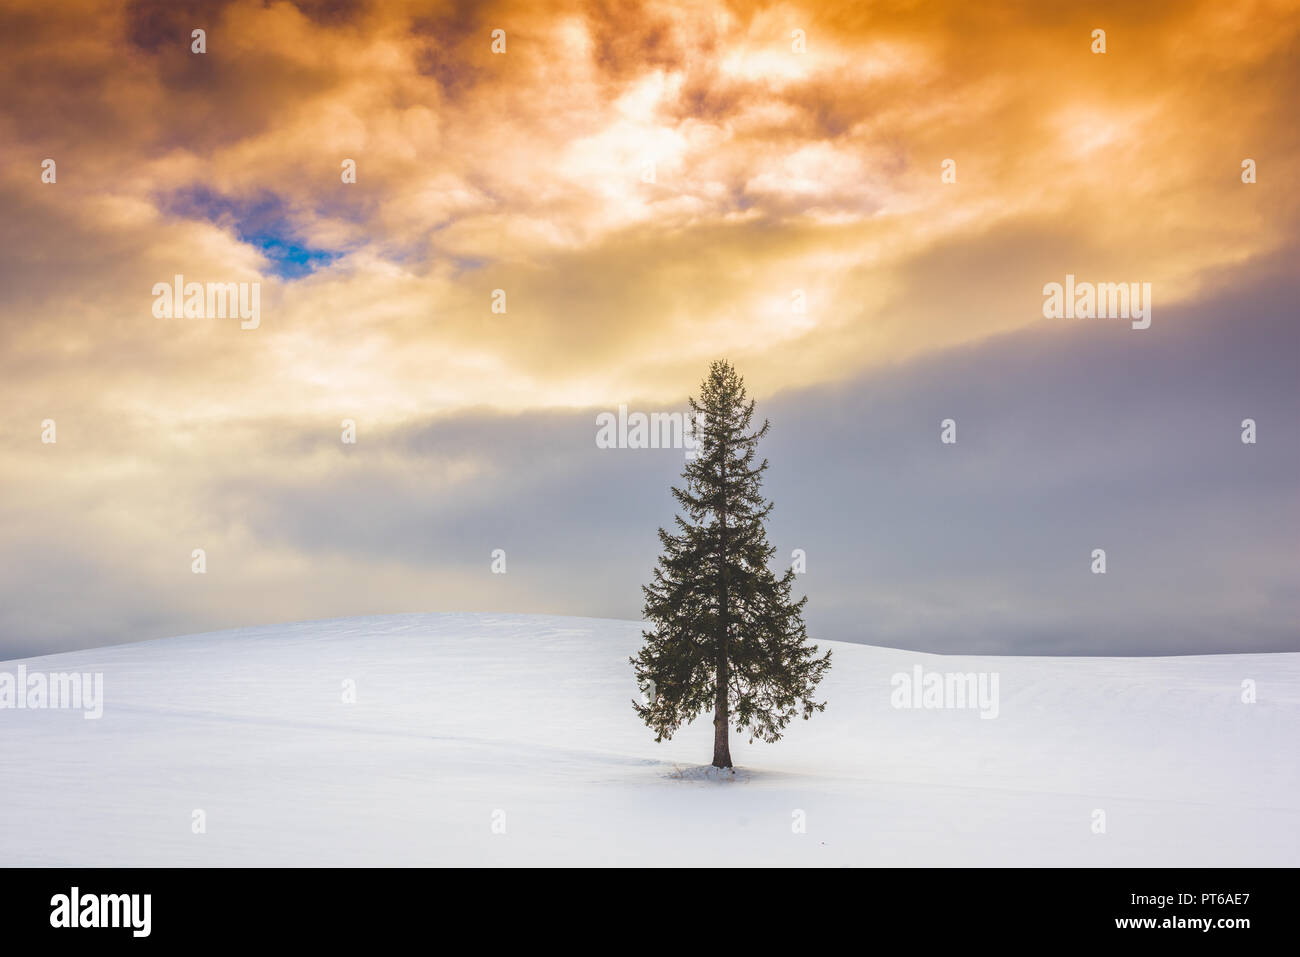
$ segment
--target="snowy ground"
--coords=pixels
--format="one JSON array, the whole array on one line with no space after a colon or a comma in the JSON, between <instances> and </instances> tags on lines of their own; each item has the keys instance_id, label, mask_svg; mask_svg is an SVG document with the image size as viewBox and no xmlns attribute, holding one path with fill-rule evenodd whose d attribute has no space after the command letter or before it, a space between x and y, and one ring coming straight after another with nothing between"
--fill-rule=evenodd
<instances>
[{"instance_id":1,"label":"snowy ground","mask_svg":"<svg viewBox=\"0 0 1300 957\"><path fill-rule=\"evenodd\" d=\"M0 709L0 865L496 864L1095 865L1300 865L1300 654L1141 659L951 658L833 642L835 664L823 686L830 707L773 746L733 739L736 776L707 774L712 730L705 719L661 745L637 721L628 702L637 693L627 659L640 642L637 622L505 615L400 615L253 628L0 663L0 672L104 672L105 707L101 720L86 720L76 711ZM999 716L989 721L974 710L908 710L891 707L891 677L919 665L928 671L998 673ZM1258 703L1240 701L1244 679L1257 682ZM342 703L344 680L355 681L357 702ZM191 832L195 809L206 814L206 833ZM1105 813L1105 833L1094 833L1095 811Z\"/></svg>"}]
</instances>

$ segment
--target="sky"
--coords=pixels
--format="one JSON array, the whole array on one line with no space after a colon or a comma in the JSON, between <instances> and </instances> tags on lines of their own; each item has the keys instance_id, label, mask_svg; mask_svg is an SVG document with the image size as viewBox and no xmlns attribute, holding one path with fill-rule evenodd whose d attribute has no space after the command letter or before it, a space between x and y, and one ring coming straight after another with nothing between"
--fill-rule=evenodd
<instances>
[{"instance_id":1,"label":"sky","mask_svg":"<svg viewBox=\"0 0 1300 957\"><path fill-rule=\"evenodd\" d=\"M681 412L714 358L734 362L773 429L764 446L777 563L803 549L811 636L951 653L1155 655L1300 650L1300 332L1297 328L1299 3L907 4L236 2L0 3L0 658L263 623L406 611L495 611L637 618L683 450L596 447L596 415L605 411ZM1044 286L1078 282L1151 284L1149 328L1118 318L1046 318ZM183 281L258 285L259 319L159 316L155 287Z\"/></svg>"}]
</instances>

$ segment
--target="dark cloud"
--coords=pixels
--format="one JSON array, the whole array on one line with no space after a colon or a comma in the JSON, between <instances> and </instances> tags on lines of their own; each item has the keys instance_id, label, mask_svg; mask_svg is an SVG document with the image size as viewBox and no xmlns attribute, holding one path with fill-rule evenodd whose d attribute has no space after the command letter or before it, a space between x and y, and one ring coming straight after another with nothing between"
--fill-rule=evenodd
<instances>
[{"instance_id":1,"label":"dark cloud","mask_svg":"<svg viewBox=\"0 0 1300 957\"><path fill-rule=\"evenodd\" d=\"M1144 332L1087 320L1065 333L1045 325L830 385L761 400L758 411L772 420L767 488L777 505L770 531L782 563L796 547L808 552L809 627L817 637L954 653L1137 655L1300 650L1300 562L1297 558L1300 394L1300 331L1293 320L1294 282L1258 288L1248 309L1236 294L1194 307L1169 308ZM340 447L333 429L285 434L288 423L253 429L267 447L257 463L209 459L185 497L196 505L176 550L172 585L122 567L159 564L132 541L106 566L77 549L72 533L25 542L38 558L20 562L18 539L6 544L2 633L9 653L244 624L320 616L322 569L341 562L351 569L333 606L349 613L451 609L532 611L632 618L640 614L640 589L656 554L655 528L672 520L669 486L681 470L679 450L597 450L593 410L502 415L483 411L364 435L356 448ZM218 562L255 564L258 554L301 557L271 596L256 580L230 580L196 605L184 572L189 539L232 527L243 536ZM489 554L498 546L508 552L508 576L491 576ZM1259 423L1259 444L1242 445L1239 422L1249 416ZM939 443L940 421L957 420L957 445ZM1107 549L1108 574L1090 573L1091 550ZM177 529L140 529L139 542L164 540ZM632 409L662 408L628 397Z\"/></svg>"}]
</instances>

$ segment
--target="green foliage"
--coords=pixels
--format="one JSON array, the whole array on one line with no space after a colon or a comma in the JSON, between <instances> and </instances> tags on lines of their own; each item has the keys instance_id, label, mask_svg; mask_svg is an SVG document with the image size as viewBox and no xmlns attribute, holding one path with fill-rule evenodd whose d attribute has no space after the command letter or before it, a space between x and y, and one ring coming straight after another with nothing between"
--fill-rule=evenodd
<instances>
[{"instance_id":1,"label":"green foliage","mask_svg":"<svg viewBox=\"0 0 1300 957\"><path fill-rule=\"evenodd\" d=\"M773 507L761 494L760 483L768 461L755 465L758 441L768 432L768 422L751 431L754 402L747 397L743 381L728 362L713 362L697 399L690 399L691 412L704 414L697 455L683 470L684 487L671 490L683 513L675 516L675 532L658 530L663 549L650 584L644 587L644 617L652 626L638 655L631 660L641 687L653 689L653 701L633 704L639 717L663 740L717 702L719 682L726 682L725 715L752 740L776 741L796 713L806 719L826 705L813 699L816 688L830 664L830 651L818 658L816 645L809 644L801 613L807 598L792 599L793 569L778 578L768 566L776 550L768 543L764 524Z\"/></svg>"}]
</instances>

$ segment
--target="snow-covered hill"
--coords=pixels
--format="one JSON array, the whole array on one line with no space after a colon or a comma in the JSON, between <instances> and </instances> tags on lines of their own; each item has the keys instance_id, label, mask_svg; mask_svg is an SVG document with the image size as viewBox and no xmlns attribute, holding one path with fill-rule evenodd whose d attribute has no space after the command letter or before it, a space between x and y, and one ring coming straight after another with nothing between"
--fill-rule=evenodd
<instances>
[{"instance_id":1,"label":"snow-covered hill","mask_svg":"<svg viewBox=\"0 0 1300 957\"><path fill-rule=\"evenodd\" d=\"M833 642L834 666L823 686L830 707L774 745L732 743L738 773L721 781L700 771L712 754L708 718L659 745L629 707L636 690L627 658L640 643L638 622L540 616L456 614L373 617L243 629L0 663L0 673L103 672L105 702L98 721L71 710L0 710L0 865L450 864L1157 865L1300 864L1300 654L1141 659L951 658ZM997 673L998 717L983 719L977 709L896 709L891 678L928 672ZM1246 679L1256 682L1257 703L1241 701ZM356 703L344 703L346 682L355 682ZM192 829L201 809L206 833Z\"/></svg>"}]
</instances>

